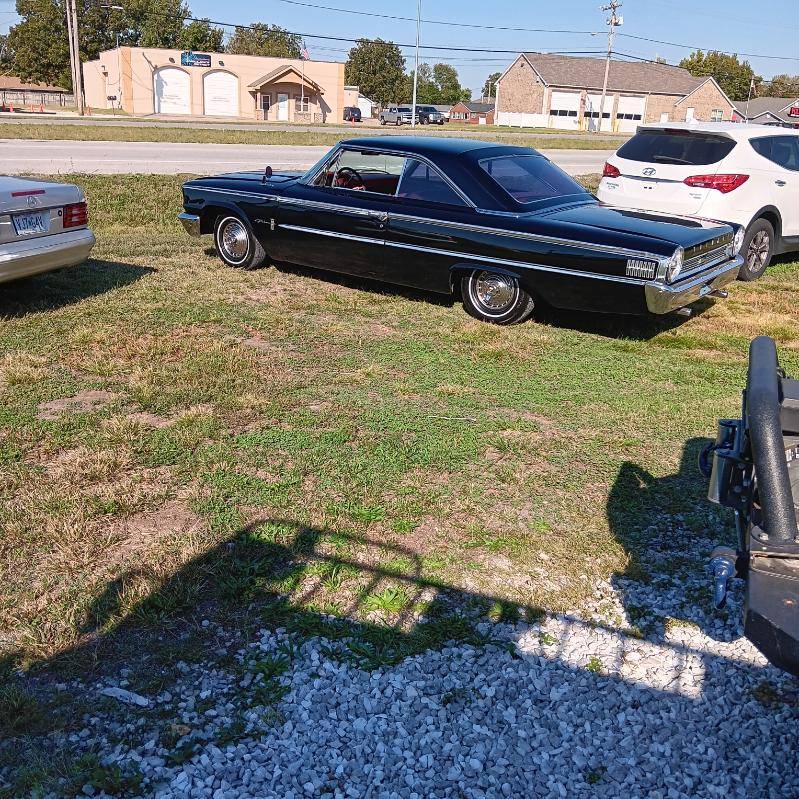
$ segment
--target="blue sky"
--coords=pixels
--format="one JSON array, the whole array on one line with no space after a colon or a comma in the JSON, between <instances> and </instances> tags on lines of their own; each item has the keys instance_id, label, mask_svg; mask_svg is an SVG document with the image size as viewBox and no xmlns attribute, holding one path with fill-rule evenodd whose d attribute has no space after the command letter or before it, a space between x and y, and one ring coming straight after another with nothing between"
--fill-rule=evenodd
<instances>
[{"instance_id":1,"label":"blue sky","mask_svg":"<svg viewBox=\"0 0 799 799\"><path fill-rule=\"evenodd\" d=\"M788 61L762 57L748 57L757 73L767 78L782 72L799 75L799 18L796 0L761 0L755 5L749 0L624 0L621 33L709 49L787 57ZM426 23L422 25L422 44L504 50L578 51L601 50L606 44L605 14L600 11L601 0L557 0L553 2L521 0L422 0L422 19L490 26L596 31L601 35L491 30ZM193 14L231 23L267 22L305 33L351 38L380 36L401 43L412 43L415 38L415 23L305 7L281 0L267 0L255 3L248 0L188 0ZM422 50L422 59L432 63L443 59L457 67L463 84L479 92L488 73L502 70L512 59L512 55ZM300 0L317 5L407 17L415 17L416 0ZM674 64L691 50L622 36L617 38L617 51L648 58L660 55ZM350 43L320 40L308 35L306 41L312 59L344 60ZM0 30L6 31L15 18L13 0L0 0ZM407 48L408 66L412 66L412 50Z\"/></svg>"}]
</instances>

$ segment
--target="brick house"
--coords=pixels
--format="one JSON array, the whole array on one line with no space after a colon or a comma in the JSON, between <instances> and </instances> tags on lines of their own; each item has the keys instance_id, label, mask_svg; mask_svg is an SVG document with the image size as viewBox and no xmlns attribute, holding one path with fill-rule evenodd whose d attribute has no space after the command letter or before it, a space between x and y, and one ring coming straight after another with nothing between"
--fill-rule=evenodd
<instances>
[{"instance_id":1,"label":"brick house","mask_svg":"<svg viewBox=\"0 0 799 799\"><path fill-rule=\"evenodd\" d=\"M570 130L597 130L606 60L535 53L521 53L497 82L496 116L498 125L549 127ZM679 121L719 121L732 119L736 108L713 77L694 77L685 69L659 64L613 60L610 67L607 92L603 110L602 131L633 133L642 122Z\"/></svg>"},{"instance_id":2,"label":"brick house","mask_svg":"<svg viewBox=\"0 0 799 799\"><path fill-rule=\"evenodd\" d=\"M495 124L495 108L493 103L474 102L469 101L465 102L460 102L452 106L450 113L450 121L457 122L464 122L470 124L486 124L491 125Z\"/></svg>"},{"instance_id":3,"label":"brick house","mask_svg":"<svg viewBox=\"0 0 799 799\"><path fill-rule=\"evenodd\" d=\"M736 110L735 121L739 121L778 126L799 128L799 98L761 97L759 98L751 98L749 102L741 101L736 103Z\"/></svg>"}]
</instances>

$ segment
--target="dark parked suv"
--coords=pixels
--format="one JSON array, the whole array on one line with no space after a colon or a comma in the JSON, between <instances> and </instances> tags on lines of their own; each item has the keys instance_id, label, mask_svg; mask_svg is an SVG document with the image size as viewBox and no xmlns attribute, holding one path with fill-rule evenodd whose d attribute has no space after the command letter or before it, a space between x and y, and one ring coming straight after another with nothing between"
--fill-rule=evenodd
<instances>
[{"instance_id":1,"label":"dark parked suv","mask_svg":"<svg viewBox=\"0 0 799 799\"><path fill-rule=\"evenodd\" d=\"M344 108L343 115L344 121L349 122L362 122L361 110L356 106L349 106Z\"/></svg>"},{"instance_id":2,"label":"dark parked suv","mask_svg":"<svg viewBox=\"0 0 799 799\"><path fill-rule=\"evenodd\" d=\"M432 106L417 106L418 120L420 124L436 124L443 125L445 121L444 115Z\"/></svg>"}]
</instances>

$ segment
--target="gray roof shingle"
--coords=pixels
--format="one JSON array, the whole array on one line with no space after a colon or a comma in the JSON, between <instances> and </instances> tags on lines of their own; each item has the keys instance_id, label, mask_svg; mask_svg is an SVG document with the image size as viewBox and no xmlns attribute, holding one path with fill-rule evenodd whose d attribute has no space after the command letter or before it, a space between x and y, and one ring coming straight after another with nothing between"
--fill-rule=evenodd
<instances>
[{"instance_id":1,"label":"gray roof shingle","mask_svg":"<svg viewBox=\"0 0 799 799\"><path fill-rule=\"evenodd\" d=\"M682 68L660 64L611 60L607 90L613 91L664 94L685 96L702 84L707 78L694 76ZM549 86L601 90L603 85L605 65L605 59L557 55L527 52L523 54Z\"/></svg>"},{"instance_id":2,"label":"gray roof shingle","mask_svg":"<svg viewBox=\"0 0 799 799\"><path fill-rule=\"evenodd\" d=\"M770 113L779 118L785 121L791 119L795 121L796 117L790 118L787 113L781 113L783 109L794 104L795 102L799 102L799 98L757 97L750 100L748 106L748 118L751 119L766 113ZM735 103L736 110L743 116L747 116L747 102L744 100Z\"/></svg>"}]
</instances>

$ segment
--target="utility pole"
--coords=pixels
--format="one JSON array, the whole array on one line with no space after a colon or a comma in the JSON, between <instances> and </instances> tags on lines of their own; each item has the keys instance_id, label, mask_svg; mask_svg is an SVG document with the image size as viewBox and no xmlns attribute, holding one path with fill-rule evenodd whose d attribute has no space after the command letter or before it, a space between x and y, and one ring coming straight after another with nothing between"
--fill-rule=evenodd
<instances>
[{"instance_id":1,"label":"utility pole","mask_svg":"<svg viewBox=\"0 0 799 799\"><path fill-rule=\"evenodd\" d=\"M419 57L420 31L421 9L421 0L417 0L417 19L416 36L415 59L414 79L413 83L412 102L412 110L411 124L414 128L416 124L416 115L417 93L418 79Z\"/></svg>"},{"instance_id":2,"label":"utility pole","mask_svg":"<svg viewBox=\"0 0 799 799\"><path fill-rule=\"evenodd\" d=\"M608 4L601 7L600 11L610 12L610 16L605 23L609 25L608 46L604 77L597 128L597 132L601 132L602 128L604 109L607 92L610 66L616 27L623 24L623 17L617 15L616 12L623 4L617 0L611 0Z\"/></svg>"},{"instance_id":3,"label":"utility pole","mask_svg":"<svg viewBox=\"0 0 799 799\"><path fill-rule=\"evenodd\" d=\"M79 37L78 20L76 8L76 0L65 0L67 20L67 27L70 45L70 52L71 66L73 81L73 90L75 97L78 113L81 117L85 113L83 96L82 73L79 46Z\"/></svg>"}]
</instances>

